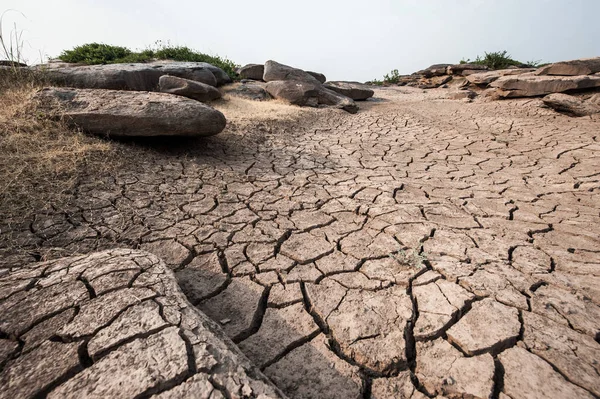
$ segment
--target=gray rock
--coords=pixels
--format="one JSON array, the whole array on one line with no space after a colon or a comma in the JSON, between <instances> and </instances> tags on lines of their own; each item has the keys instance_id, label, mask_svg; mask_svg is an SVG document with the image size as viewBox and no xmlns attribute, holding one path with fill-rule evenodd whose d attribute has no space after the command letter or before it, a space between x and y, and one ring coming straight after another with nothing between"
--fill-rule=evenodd
<instances>
[{"instance_id":1,"label":"gray rock","mask_svg":"<svg viewBox=\"0 0 600 399\"><path fill-rule=\"evenodd\" d=\"M544 104L559 112L565 113L574 116L586 116L598 113L600 113L600 106L590 101L586 101L580 98L574 96L561 93L554 93L546 96L543 99Z\"/></svg>"},{"instance_id":2,"label":"gray rock","mask_svg":"<svg viewBox=\"0 0 600 399\"><path fill-rule=\"evenodd\" d=\"M212 86L203 83L168 75L160 76L159 83L159 90L164 93L168 93L186 97L200 101L211 101L222 97L219 90Z\"/></svg>"},{"instance_id":3,"label":"gray rock","mask_svg":"<svg viewBox=\"0 0 600 399\"><path fill-rule=\"evenodd\" d=\"M513 77L509 76L502 77L491 83L490 86L496 88L499 96L506 98L542 96L547 94L565 92L571 90L579 90L600 87L600 74L585 76L540 76L530 75Z\"/></svg>"},{"instance_id":4,"label":"gray rock","mask_svg":"<svg viewBox=\"0 0 600 399\"><path fill-rule=\"evenodd\" d=\"M310 71L305 71L309 74L315 78L321 83L325 83L326 81L327 80L325 75L321 73Z\"/></svg>"},{"instance_id":5,"label":"gray rock","mask_svg":"<svg viewBox=\"0 0 600 399\"><path fill-rule=\"evenodd\" d=\"M265 63L265 68L263 78L263 80L267 82L276 81L285 81L289 80L305 82L317 85L322 84L319 80L310 74L302 70L282 64L278 63L275 61L270 60Z\"/></svg>"},{"instance_id":6,"label":"gray rock","mask_svg":"<svg viewBox=\"0 0 600 399\"><path fill-rule=\"evenodd\" d=\"M589 75L600 72L600 57L594 57L596 58L582 59L569 61L565 61L552 64L539 68L536 72L537 75L557 75L566 76Z\"/></svg>"},{"instance_id":7,"label":"gray rock","mask_svg":"<svg viewBox=\"0 0 600 399\"><path fill-rule=\"evenodd\" d=\"M260 82L249 81L253 83L246 83L230 85L223 87L224 93L234 96L238 97L245 98L257 101L263 101L268 100L272 98L270 94L265 90L265 83Z\"/></svg>"},{"instance_id":8,"label":"gray rock","mask_svg":"<svg viewBox=\"0 0 600 399\"><path fill-rule=\"evenodd\" d=\"M356 101L362 100L366 100L374 95L374 91L368 88L366 85L356 82L331 81L324 84L324 87L331 90L348 97Z\"/></svg>"},{"instance_id":9,"label":"gray rock","mask_svg":"<svg viewBox=\"0 0 600 399\"><path fill-rule=\"evenodd\" d=\"M263 79L264 71L265 68L263 64L249 64L242 67L238 70L238 73L242 79L250 79L260 81Z\"/></svg>"},{"instance_id":10,"label":"gray rock","mask_svg":"<svg viewBox=\"0 0 600 399\"><path fill-rule=\"evenodd\" d=\"M357 113L359 108L352 99L347 96L340 94L323 86L319 88L318 95L318 100L319 104L327 105L342 109L352 114Z\"/></svg>"},{"instance_id":11,"label":"gray rock","mask_svg":"<svg viewBox=\"0 0 600 399\"><path fill-rule=\"evenodd\" d=\"M186 62L156 62L150 63L116 64L84 66L69 66L49 64L39 67L45 71L50 82L59 85L82 88L88 88L122 90L153 91L158 88L159 78L164 75L170 75L204 83L213 86L226 83L231 81L228 75L219 68L206 63Z\"/></svg>"},{"instance_id":12,"label":"gray rock","mask_svg":"<svg viewBox=\"0 0 600 399\"><path fill-rule=\"evenodd\" d=\"M285 100L292 104L302 106L317 106L319 102L318 95L319 95L320 83L312 83L295 80L279 80L268 82L265 87L266 91L275 98Z\"/></svg>"},{"instance_id":13,"label":"gray rock","mask_svg":"<svg viewBox=\"0 0 600 399\"><path fill-rule=\"evenodd\" d=\"M34 98L40 111L47 113L51 116L66 117L69 122L88 132L101 135L118 136L208 136L217 134L225 128L226 120L222 113L197 101L164 93L64 88L47 88L37 92Z\"/></svg>"}]
</instances>

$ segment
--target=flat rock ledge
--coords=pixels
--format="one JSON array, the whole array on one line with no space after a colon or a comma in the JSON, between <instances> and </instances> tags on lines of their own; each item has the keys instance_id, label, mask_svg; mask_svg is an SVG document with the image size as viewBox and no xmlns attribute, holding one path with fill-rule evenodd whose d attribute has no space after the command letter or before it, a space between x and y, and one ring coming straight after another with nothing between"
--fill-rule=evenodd
<instances>
[{"instance_id":1,"label":"flat rock ledge","mask_svg":"<svg viewBox=\"0 0 600 399\"><path fill-rule=\"evenodd\" d=\"M39 91L34 97L37 109L51 117L66 118L68 122L90 133L104 136L119 137L182 136L211 136L219 133L226 127L226 119L222 113L198 101L176 95L166 93L121 91L115 90L64 88L46 88Z\"/></svg>"},{"instance_id":2,"label":"flat rock ledge","mask_svg":"<svg viewBox=\"0 0 600 399\"><path fill-rule=\"evenodd\" d=\"M136 397L171 398L284 398L283 394L251 364L215 323L189 303L177 284L174 273L155 255L137 250L118 249L27 265L0 278L0 399L37 397L60 398L131 398Z\"/></svg>"}]
</instances>

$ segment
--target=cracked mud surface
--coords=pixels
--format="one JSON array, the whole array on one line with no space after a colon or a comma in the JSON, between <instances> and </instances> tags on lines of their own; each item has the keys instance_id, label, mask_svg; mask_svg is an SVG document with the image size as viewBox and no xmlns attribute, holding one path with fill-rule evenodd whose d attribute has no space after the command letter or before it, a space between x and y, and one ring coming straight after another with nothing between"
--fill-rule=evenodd
<instances>
[{"instance_id":1,"label":"cracked mud surface","mask_svg":"<svg viewBox=\"0 0 600 399\"><path fill-rule=\"evenodd\" d=\"M444 90L377 89L374 101L365 103L356 116L333 110L297 110L299 121L229 130L200 144L158 145L147 151L133 150L129 164L112 177L81 180L70 206L39 214L24 223L12 223L2 228L3 241L19 247L6 250L0 275L11 276L26 262L118 247L139 248L159 256L172 269L183 292L193 305L215 321L257 367L290 398L422 398L426 397L563 398L600 397L600 160L599 123L589 118L570 118L539 107L538 99L466 103L442 99ZM115 334L95 332L93 325L67 313L69 342L50 341L43 350L54 351L53 345L66 345L56 366L63 373L78 367L74 336L95 338L86 345L90 356L105 354ZM29 340L0 326L0 357L5 374L25 355ZM131 310L147 315L148 330L161 329L156 339L169 339L165 320L158 318L152 300L146 300L144 309ZM92 284L99 298L110 295L116 282L107 276ZM88 294L82 281L73 281L64 300L75 301ZM135 334L135 326L113 325L114 331ZM61 386L79 387L75 377ZM180 376L176 360L169 375ZM48 304L31 312L39 318ZM137 272L122 270L123 279Z\"/></svg>"}]
</instances>

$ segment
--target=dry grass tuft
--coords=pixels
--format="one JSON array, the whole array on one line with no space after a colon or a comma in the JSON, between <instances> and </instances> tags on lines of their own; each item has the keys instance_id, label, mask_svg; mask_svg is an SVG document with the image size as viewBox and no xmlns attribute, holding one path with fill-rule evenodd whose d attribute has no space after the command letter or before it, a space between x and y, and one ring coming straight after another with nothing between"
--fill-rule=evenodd
<instances>
[{"instance_id":1,"label":"dry grass tuft","mask_svg":"<svg viewBox=\"0 0 600 399\"><path fill-rule=\"evenodd\" d=\"M115 165L106 157L117 148L116 144L97 138L88 136L67 126L63 121L53 121L37 117L30 101L31 97L40 87L40 80L30 74L20 74L5 68L0 79L0 212L6 224L18 223L32 214L51 207L59 208L70 196L69 192L73 189L78 179L87 172L92 163L94 173L102 173L102 169Z\"/></svg>"}]
</instances>

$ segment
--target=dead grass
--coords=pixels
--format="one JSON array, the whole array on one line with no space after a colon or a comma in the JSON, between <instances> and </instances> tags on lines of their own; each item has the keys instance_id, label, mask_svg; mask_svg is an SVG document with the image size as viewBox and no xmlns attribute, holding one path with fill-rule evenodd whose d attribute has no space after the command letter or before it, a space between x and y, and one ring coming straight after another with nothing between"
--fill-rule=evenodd
<instances>
[{"instance_id":1,"label":"dead grass","mask_svg":"<svg viewBox=\"0 0 600 399\"><path fill-rule=\"evenodd\" d=\"M114 143L86 135L70 128L62 121L53 121L37 117L29 99L41 86L38 77L14 74L14 71L4 70L0 80L0 213L3 217L2 224L18 223L32 214L51 207L60 208L68 199L78 179L90 170L101 174L103 169L114 166L109 154L114 153L117 147Z\"/></svg>"},{"instance_id":2,"label":"dead grass","mask_svg":"<svg viewBox=\"0 0 600 399\"><path fill-rule=\"evenodd\" d=\"M234 124L239 127L243 127L259 123L280 122L294 122L314 111L308 108L303 108L291 105L279 100L261 101L255 101L225 94L224 98L211 104L215 108L222 112L226 117L229 124Z\"/></svg>"}]
</instances>

